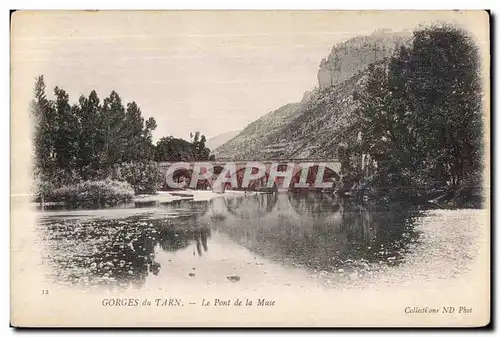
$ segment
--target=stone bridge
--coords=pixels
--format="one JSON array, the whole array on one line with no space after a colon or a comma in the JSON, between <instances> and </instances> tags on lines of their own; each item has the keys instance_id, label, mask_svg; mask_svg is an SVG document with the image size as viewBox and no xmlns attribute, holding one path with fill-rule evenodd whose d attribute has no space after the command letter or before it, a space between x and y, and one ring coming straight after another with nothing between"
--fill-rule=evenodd
<instances>
[{"instance_id":1,"label":"stone bridge","mask_svg":"<svg viewBox=\"0 0 500 337\"><path fill-rule=\"evenodd\" d=\"M217 192L222 192L227 189L231 189L255 191L270 191L311 190L326 190L333 189L340 179L341 163L337 160L322 161L312 160L277 160L255 161L231 161L220 160L216 161L196 162L158 162L159 171L164 175L166 181L164 189L169 190L182 188L201 189L211 189Z\"/></svg>"}]
</instances>

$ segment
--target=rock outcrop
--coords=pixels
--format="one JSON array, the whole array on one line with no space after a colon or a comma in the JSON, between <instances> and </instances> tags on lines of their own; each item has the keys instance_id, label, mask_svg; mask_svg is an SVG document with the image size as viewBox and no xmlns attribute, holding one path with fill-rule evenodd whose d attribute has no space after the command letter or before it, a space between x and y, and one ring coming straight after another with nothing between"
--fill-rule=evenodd
<instances>
[{"instance_id":1,"label":"rock outcrop","mask_svg":"<svg viewBox=\"0 0 500 337\"><path fill-rule=\"evenodd\" d=\"M336 85L348 79L358 72L365 70L370 63L376 62L390 56L402 44L406 43L411 37L411 32L403 32L395 33L390 30L379 30L368 36L358 36L348 40L333 47L329 56L321 61L318 72L318 85L321 90L329 86Z\"/></svg>"},{"instance_id":2,"label":"rock outcrop","mask_svg":"<svg viewBox=\"0 0 500 337\"><path fill-rule=\"evenodd\" d=\"M330 55L321 61L318 77L319 87L305 93L299 103L291 103L269 113L250 124L240 134L214 150L215 158L245 160L284 159L327 159L336 158L339 144L355 141L358 135L355 97L354 92L361 89L367 77L367 68L370 63L384 62L400 45L411 42L411 32L394 33L387 30L373 32L370 36L358 36L334 46Z\"/></svg>"}]
</instances>

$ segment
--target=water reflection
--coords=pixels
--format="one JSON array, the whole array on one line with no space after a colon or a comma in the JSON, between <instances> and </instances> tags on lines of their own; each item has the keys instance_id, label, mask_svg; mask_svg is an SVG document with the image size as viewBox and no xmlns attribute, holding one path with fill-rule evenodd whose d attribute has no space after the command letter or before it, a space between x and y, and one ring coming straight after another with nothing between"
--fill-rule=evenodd
<instances>
[{"instance_id":1,"label":"water reflection","mask_svg":"<svg viewBox=\"0 0 500 337\"><path fill-rule=\"evenodd\" d=\"M267 212L265 217L260 215L268 208L261 207L258 218L245 216L221 217L213 224L215 228L227 234L237 242L258 254L286 263L311 268L330 271L354 267L358 264L382 263L393 265L403 261L407 244L415 241L416 234L413 230L413 222L417 214L415 210L405 204L377 205L361 205L319 193L308 194L279 194L272 210ZM245 214L245 203L239 203L238 214ZM268 205L273 197L262 195L257 198L268 198L267 203L256 203Z\"/></svg>"},{"instance_id":2,"label":"water reflection","mask_svg":"<svg viewBox=\"0 0 500 337\"><path fill-rule=\"evenodd\" d=\"M121 288L142 286L149 274L158 275L162 267L155 259L159 249L169 252L185 249L194 243L199 256L208 251L208 239L211 235L210 230L206 225L199 225L193 224L194 215L187 220L180 217L177 221L154 219L144 222L133 219L127 219L123 221L98 221L87 223L78 222L61 224L56 223L45 226L44 231L45 240L52 244L45 258L56 265L58 280L67 283L80 283L84 285L115 285ZM60 241L66 242L61 246Z\"/></svg>"},{"instance_id":3,"label":"water reflection","mask_svg":"<svg viewBox=\"0 0 500 337\"><path fill-rule=\"evenodd\" d=\"M185 249L190 246L191 242L196 242L196 249L198 256L202 256L204 252L208 252L208 246L207 241L210 236L210 229L205 225L198 225L193 228L183 228L183 226L171 224L164 226L160 226L159 233L159 246L164 250L168 252L173 252L178 250Z\"/></svg>"},{"instance_id":4,"label":"water reflection","mask_svg":"<svg viewBox=\"0 0 500 337\"><path fill-rule=\"evenodd\" d=\"M103 251L90 256L85 262L91 262L91 270L95 276L105 281L110 280L124 286L128 285L129 283L135 287L140 287L145 281L146 277L149 272L158 275L161 266L155 260L154 245L154 228L146 227L137 235L132 235L124 228L120 228L110 241L114 244L105 246Z\"/></svg>"},{"instance_id":5,"label":"water reflection","mask_svg":"<svg viewBox=\"0 0 500 337\"><path fill-rule=\"evenodd\" d=\"M220 198L225 202L221 210L222 213L227 212L237 218L261 218L272 212L276 205L278 198L278 194L273 193L269 194L262 194L254 195L244 198L245 197L233 198Z\"/></svg>"},{"instance_id":6,"label":"water reflection","mask_svg":"<svg viewBox=\"0 0 500 337\"><path fill-rule=\"evenodd\" d=\"M158 254L172 254L177 251L191 249L193 255L203 257L209 250L211 231L218 231L253 253L286 265L291 265L309 270L320 270L336 272L351 269L369 269L376 265L394 265L403 261L410 242L414 242L417 234L413 230L413 223L417 213L405 204L378 205L363 205L354 203L322 193L301 194L261 194L238 197L223 196L209 201L198 202L183 200L155 208L155 216L143 214L121 220L104 220L86 221L79 219L54 217L39 223L47 245L45 260L54 266L56 279L62 282L89 285L109 285L121 287L141 287L148 276L161 278L163 266L157 260ZM221 263L212 257L203 263Z\"/></svg>"}]
</instances>

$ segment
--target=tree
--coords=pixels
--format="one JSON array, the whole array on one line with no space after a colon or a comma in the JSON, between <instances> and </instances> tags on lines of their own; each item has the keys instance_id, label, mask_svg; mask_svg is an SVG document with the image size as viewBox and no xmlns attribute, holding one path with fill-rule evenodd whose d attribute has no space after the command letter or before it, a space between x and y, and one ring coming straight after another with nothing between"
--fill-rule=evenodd
<instances>
[{"instance_id":1,"label":"tree","mask_svg":"<svg viewBox=\"0 0 500 337\"><path fill-rule=\"evenodd\" d=\"M157 143L155 149L155 161L159 162L164 161L191 161L196 160L194 151L193 144L183 139L171 137L162 137Z\"/></svg>"},{"instance_id":2,"label":"tree","mask_svg":"<svg viewBox=\"0 0 500 337\"><path fill-rule=\"evenodd\" d=\"M195 159L198 160L208 160L210 154L210 150L209 149L205 147L206 139L207 138L203 135L202 134L200 138L200 133L198 130L195 134L193 142Z\"/></svg>"},{"instance_id":3,"label":"tree","mask_svg":"<svg viewBox=\"0 0 500 337\"><path fill-rule=\"evenodd\" d=\"M467 176L481 169L482 140L481 89L479 81L478 54L474 43L466 33L456 28L447 26L434 26L415 31L412 46L400 48L390 59L378 64L370 64L365 88L355 97L359 105L360 128L362 132L361 149L377 162L379 183L395 186L411 186L415 188L429 186L459 185Z\"/></svg>"},{"instance_id":4,"label":"tree","mask_svg":"<svg viewBox=\"0 0 500 337\"><path fill-rule=\"evenodd\" d=\"M54 144L55 116L55 110L53 104L47 99L45 90L46 88L43 75L41 75L36 78L34 89L34 98L31 104L31 111L34 122L34 141L35 163L35 173L45 177L50 176L53 171L55 166L54 159L55 155Z\"/></svg>"},{"instance_id":5,"label":"tree","mask_svg":"<svg viewBox=\"0 0 500 337\"><path fill-rule=\"evenodd\" d=\"M125 150L123 154L123 161L128 162L136 160L142 156L143 150L143 137L144 119L138 106L135 102L127 104L126 114L121 136L125 145Z\"/></svg>"},{"instance_id":6,"label":"tree","mask_svg":"<svg viewBox=\"0 0 500 337\"><path fill-rule=\"evenodd\" d=\"M153 131L157 128L157 124L156 120L152 117L151 117L146 121L145 125L145 129L143 131L143 136L144 142L143 140L144 145L143 150L144 155L149 159L147 160L153 160L154 158L154 154L155 150L154 146L152 142L152 135Z\"/></svg>"},{"instance_id":7,"label":"tree","mask_svg":"<svg viewBox=\"0 0 500 337\"><path fill-rule=\"evenodd\" d=\"M154 159L159 162L162 161L186 161L209 160L214 158L210 154L210 150L205 147L206 137L199 132L195 132L194 137L190 137L193 142L189 142L183 139L171 137L164 137L159 140L156 145ZM193 136L192 132L190 136Z\"/></svg>"},{"instance_id":8,"label":"tree","mask_svg":"<svg viewBox=\"0 0 500 337\"><path fill-rule=\"evenodd\" d=\"M102 109L102 121L104 140L104 150L102 154L101 160L106 168L110 167L115 163L123 162L124 153L126 146L123 141L126 138L122 135L126 134L124 122L125 118L125 109L119 96L115 91L112 91L109 97L104 99Z\"/></svg>"},{"instance_id":9,"label":"tree","mask_svg":"<svg viewBox=\"0 0 500 337\"><path fill-rule=\"evenodd\" d=\"M413 44L409 54L409 71L405 74L406 90L414 115L414 126L421 139L421 147L425 154L423 160L429 174L433 179L450 181L453 185L459 184L466 175L481 168L482 143L481 130L482 132L481 90L479 74L479 61L478 52L473 40L462 30L448 26L433 26L415 32Z\"/></svg>"},{"instance_id":10,"label":"tree","mask_svg":"<svg viewBox=\"0 0 500 337\"><path fill-rule=\"evenodd\" d=\"M103 128L101 124L101 108L100 101L96 92L92 90L88 98L81 96L79 100L80 109L79 110L79 116L81 124L81 133L79 145L79 160L80 174L84 179L88 179L93 176L100 170L100 162L99 160L100 154L103 150L104 140Z\"/></svg>"},{"instance_id":11,"label":"tree","mask_svg":"<svg viewBox=\"0 0 500 337\"><path fill-rule=\"evenodd\" d=\"M54 90L54 94L56 98L55 103L56 114L55 123L55 127L53 131L55 154L56 154L55 161L58 168L62 168L72 170L77 168L77 160L79 152L79 147L80 123L78 119L79 111L79 107L75 105L71 106L69 102L69 95L63 90L56 86Z\"/></svg>"},{"instance_id":12,"label":"tree","mask_svg":"<svg viewBox=\"0 0 500 337\"><path fill-rule=\"evenodd\" d=\"M156 128L156 121L151 117L145 123L139 107L136 102L128 103L126 110L118 94L114 90L101 104L97 93L93 90L88 97L80 96L77 105L70 103L69 95L62 89L56 86L54 90L55 100L49 100L46 96L43 76L39 76L36 80L34 90L34 98L32 102L32 115L35 123L34 128L35 172L41 181L50 180L54 185L71 184L83 180L103 179L114 176L120 165L126 162L140 167L141 162L148 167L152 167L151 161L154 156L154 146L152 142L152 133Z\"/></svg>"}]
</instances>

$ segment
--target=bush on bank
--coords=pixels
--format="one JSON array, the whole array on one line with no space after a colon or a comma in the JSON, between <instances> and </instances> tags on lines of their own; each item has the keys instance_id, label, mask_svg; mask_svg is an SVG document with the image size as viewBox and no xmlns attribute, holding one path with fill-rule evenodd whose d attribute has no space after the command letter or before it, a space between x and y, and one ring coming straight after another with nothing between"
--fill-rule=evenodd
<instances>
[{"instance_id":1,"label":"bush on bank","mask_svg":"<svg viewBox=\"0 0 500 337\"><path fill-rule=\"evenodd\" d=\"M81 173L74 170L55 170L49 175L43 175L38 172L34 173L34 198L36 202L41 202L41 200L53 202L64 202L70 204L80 204L80 203L101 205L102 204L115 204L122 199L126 200L131 190L133 194L156 194L157 190L164 182L164 177L159 171L156 162L130 162L118 164L106 168L102 168L96 171L90 176ZM82 192L82 196L77 195Z\"/></svg>"},{"instance_id":2,"label":"bush on bank","mask_svg":"<svg viewBox=\"0 0 500 337\"><path fill-rule=\"evenodd\" d=\"M113 175L113 179L129 183L133 188L136 194L156 194L157 190L162 184L163 180L163 176L158 169L157 163L152 161L148 162L129 162L121 164L114 169Z\"/></svg>"},{"instance_id":3,"label":"bush on bank","mask_svg":"<svg viewBox=\"0 0 500 337\"><path fill-rule=\"evenodd\" d=\"M47 202L61 202L68 207L97 207L114 206L123 203L130 202L134 196L134 189L126 182L106 179L98 181L86 181L70 185L66 185L47 191L43 196L43 200Z\"/></svg>"}]
</instances>

